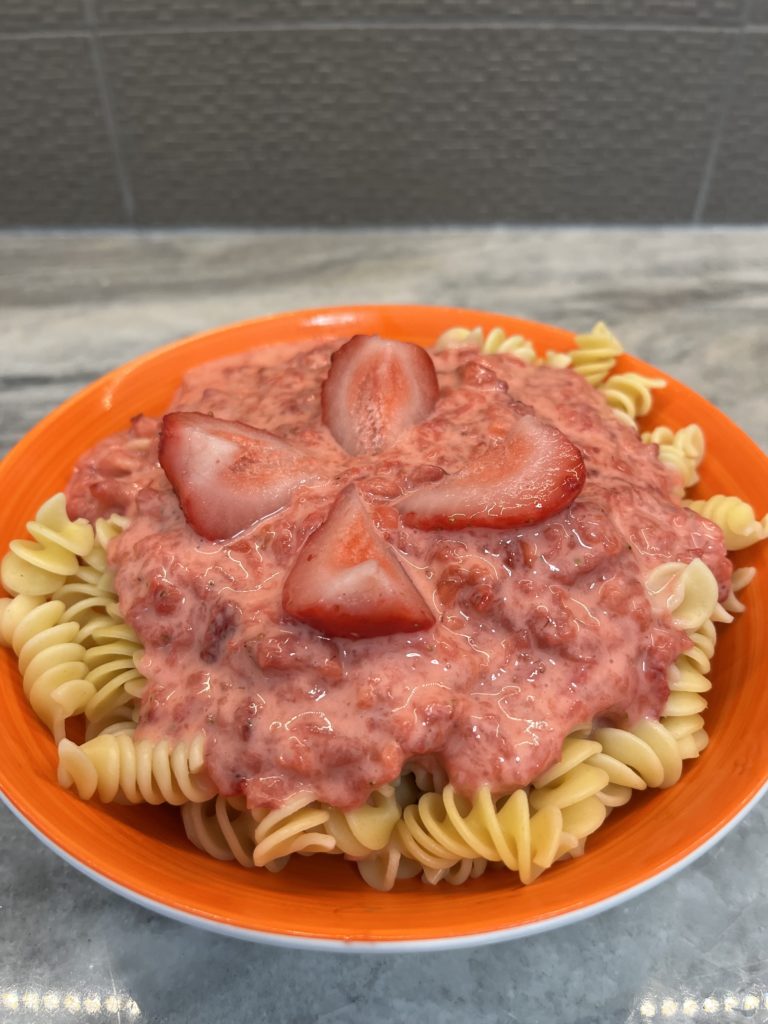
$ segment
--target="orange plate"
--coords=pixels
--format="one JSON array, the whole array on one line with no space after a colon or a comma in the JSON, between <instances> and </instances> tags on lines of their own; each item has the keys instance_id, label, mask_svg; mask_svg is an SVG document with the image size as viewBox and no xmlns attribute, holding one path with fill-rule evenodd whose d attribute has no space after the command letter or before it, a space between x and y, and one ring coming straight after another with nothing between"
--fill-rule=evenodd
<instances>
[{"instance_id":1,"label":"orange plate","mask_svg":"<svg viewBox=\"0 0 768 1024\"><path fill-rule=\"evenodd\" d=\"M463 887L430 887L417 880L398 884L397 891L385 895L365 887L353 866L337 858L298 858L277 875L212 860L188 844L175 809L88 804L56 785L54 743L25 702L13 657L3 649L0 670L5 684L0 693L0 784L10 807L53 849L87 874L124 895L169 916L241 937L291 945L354 949L443 948L521 936L586 917L658 882L708 847L744 814L759 796L768 778L768 746L763 739L768 718L768 650L760 631L768 616L768 544L736 556L737 564L756 564L761 571L747 593L748 612L720 635L707 722L712 742L702 758L688 767L678 786L634 799L590 839L585 857L557 865L532 886L524 889L507 873L493 871ZM570 349L573 335L563 330L499 315L444 308L371 306L301 312L260 319L208 332L159 350L106 375L55 410L20 442L0 466L0 551L24 532L24 524L46 498L65 485L76 457L99 438L125 427L132 414L162 414L187 367L265 343L312 338L321 341L370 332L427 345L452 324L495 326L530 337L541 348ZM739 493L761 512L768 508L768 460L744 434L713 406L669 377L669 387L657 397L653 419L676 428L694 421L704 427L710 448L702 471L701 494ZM623 356L618 368L663 375L635 359Z\"/></svg>"}]
</instances>

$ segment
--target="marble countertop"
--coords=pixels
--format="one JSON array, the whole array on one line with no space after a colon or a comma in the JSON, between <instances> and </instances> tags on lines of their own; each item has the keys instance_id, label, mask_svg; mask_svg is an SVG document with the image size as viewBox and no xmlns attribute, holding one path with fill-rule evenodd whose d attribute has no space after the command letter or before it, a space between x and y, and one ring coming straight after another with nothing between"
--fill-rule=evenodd
<instances>
[{"instance_id":1,"label":"marble countertop","mask_svg":"<svg viewBox=\"0 0 768 1024\"><path fill-rule=\"evenodd\" d=\"M547 229L318 232L203 232L0 234L0 452L4 452L43 415L94 377L160 344L218 324L281 310L362 302L417 302L491 309L583 329L602 317L630 349L707 396L768 450L768 229ZM768 804L764 801L722 842L681 873L644 895L584 923L532 938L464 951L366 956L288 951L217 937L154 915L102 889L44 848L5 808L0 808L0 1021L22 1024L79 1020L187 1024L206 1022L441 1024L613 1024L618 1022L736 1020L768 1021Z\"/></svg>"}]
</instances>

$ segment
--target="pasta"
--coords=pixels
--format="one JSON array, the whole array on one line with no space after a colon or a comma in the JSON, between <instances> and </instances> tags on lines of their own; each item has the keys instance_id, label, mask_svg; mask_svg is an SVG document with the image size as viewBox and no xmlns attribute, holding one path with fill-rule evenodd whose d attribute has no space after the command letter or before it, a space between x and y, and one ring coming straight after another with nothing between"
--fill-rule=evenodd
<instances>
[{"instance_id":1,"label":"pasta","mask_svg":"<svg viewBox=\"0 0 768 1024\"><path fill-rule=\"evenodd\" d=\"M99 627L92 635L93 645L86 650L84 657L88 672L84 680L93 687L93 693L83 709L88 720L93 721L101 719L117 710L121 706L141 698L146 681L136 665L142 654L142 648L131 626L116 621L112 624Z\"/></svg>"},{"instance_id":2,"label":"pasta","mask_svg":"<svg viewBox=\"0 0 768 1024\"><path fill-rule=\"evenodd\" d=\"M78 641L79 628L76 622L65 620L66 607L62 601L46 601L40 597L23 594L4 600L0 607L0 633L5 644L12 647L17 656L25 694L34 710L58 740L64 736L64 724L67 717L80 711L90 691L86 682L85 648Z\"/></svg>"},{"instance_id":3,"label":"pasta","mask_svg":"<svg viewBox=\"0 0 768 1024\"><path fill-rule=\"evenodd\" d=\"M52 594L63 581L78 570L78 559L92 550L94 538L93 528L87 521L72 522L67 515L64 494L58 494L45 503L39 510L34 521L26 525L33 540L13 540L2 562L1 572L4 587L11 594L23 593L30 596L44 596Z\"/></svg>"},{"instance_id":4,"label":"pasta","mask_svg":"<svg viewBox=\"0 0 768 1024\"><path fill-rule=\"evenodd\" d=\"M621 421L632 427L636 427L635 421L637 417L644 416L650 411L652 403L652 391L666 386L666 381L631 372L609 376L598 388Z\"/></svg>"},{"instance_id":5,"label":"pasta","mask_svg":"<svg viewBox=\"0 0 768 1024\"><path fill-rule=\"evenodd\" d=\"M242 798L229 798L217 796L207 802L188 802L181 807L181 815L187 837L196 847L217 860L235 860L243 867L253 867L255 820Z\"/></svg>"},{"instance_id":6,"label":"pasta","mask_svg":"<svg viewBox=\"0 0 768 1024\"><path fill-rule=\"evenodd\" d=\"M366 884L386 892L402 879L420 876L425 883L460 885L497 866L515 873L527 885L559 860L578 856L612 810L628 803L635 792L672 786L680 779L686 760L697 758L708 742L703 716L716 637L715 624L729 622L746 607L738 595L751 581L755 570L737 569L724 601L715 575L702 559L658 563L643 580L651 608L689 638L690 644L668 670L669 693L657 720L642 717L630 725L584 722L565 738L557 760L528 783L502 793L482 784L471 799L457 790L439 759L406 761L398 778L374 787L365 802L347 810L317 799L309 790L297 791L276 807L254 806L243 795L221 793L207 771L205 733L175 742L143 738L141 709L149 682L142 671L146 654L140 638L122 613L109 549L132 523L122 514L89 521L69 518L62 494L47 500L28 527L31 539L14 541L0 568L0 577L9 597L0 600L0 641L15 650L26 698L58 743L58 782L84 799L178 806L188 840L209 856L251 867L281 870L292 856L334 855L354 863ZM602 322L577 338L572 352L538 354L531 340L494 328L486 335L481 329L453 328L439 337L435 351L474 348L483 356L510 355L525 365L572 370L591 384L623 423L637 430L637 418L647 415L663 380L613 370L623 349ZM750 505L736 496L719 495L682 504L720 527L729 551L741 549L768 536L768 516L759 521ZM692 424L676 431L660 426L642 434L644 443L657 446L659 460L678 475L680 497L696 482L706 446L701 428ZM462 569L449 585L488 585L472 569ZM231 626L223 613L208 624L214 646ZM67 733L68 722L79 717L85 722L85 740L78 744ZM139 438L133 449L146 450L148 442Z\"/></svg>"},{"instance_id":7,"label":"pasta","mask_svg":"<svg viewBox=\"0 0 768 1024\"><path fill-rule=\"evenodd\" d=\"M699 481L698 470L705 453L705 439L700 427L696 424L691 424L676 431L664 426L660 426L651 431L642 433L643 442L658 444L658 454L661 461L677 472L680 479L679 493L681 497L687 489Z\"/></svg>"},{"instance_id":8,"label":"pasta","mask_svg":"<svg viewBox=\"0 0 768 1024\"><path fill-rule=\"evenodd\" d=\"M339 853L352 860L362 860L385 848L400 814L393 786L387 786L373 793L365 805L347 812L319 804L305 797L296 798L277 810L253 812L248 810L242 798L217 797L207 802L190 802L183 807L182 815L188 838L198 847L218 859L234 859L246 867L265 867L272 871L281 869L292 854Z\"/></svg>"},{"instance_id":9,"label":"pasta","mask_svg":"<svg viewBox=\"0 0 768 1024\"><path fill-rule=\"evenodd\" d=\"M676 626L685 631L695 630L714 617L718 607L718 588L716 579L700 558L688 563L666 563L651 572L645 583L653 604L659 609L667 612Z\"/></svg>"},{"instance_id":10,"label":"pasta","mask_svg":"<svg viewBox=\"0 0 768 1024\"><path fill-rule=\"evenodd\" d=\"M190 744L180 743L172 747L166 739L158 743L147 740L135 741L131 730L98 734L79 746L64 737L59 744L59 782L64 788L75 787L81 799L89 799L96 794L102 802L121 801L131 803L167 803L179 805L187 801L198 802L208 799L215 790L204 772L203 737L199 736Z\"/></svg>"},{"instance_id":11,"label":"pasta","mask_svg":"<svg viewBox=\"0 0 768 1024\"><path fill-rule=\"evenodd\" d=\"M758 521L752 507L737 496L716 495L706 500L686 501L687 506L718 525L723 533L728 550L734 551L742 549L768 537L768 514Z\"/></svg>"},{"instance_id":12,"label":"pasta","mask_svg":"<svg viewBox=\"0 0 768 1024\"><path fill-rule=\"evenodd\" d=\"M621 344L604 323L598 322L589 333L576 335L574 339L575 349L571 354L571 367L591 384L596 387L602 384L614 368L617 360L623 351Z\"/></svg>"},{"instance_id":13,"label":"pasta","mask_svg":"<svg viewBox=\"0 0 768 1024\"><path fill-rule=\"evenodd\" d=\"M528 364L537 362L537 355L531 341L520 335L507 336L501 328L492 328L486 336L478 326L471 330L459 327L450 329L442 334L435 345L436 351L464 347L477 347L482 354L511 354Z\"/></svg>"},{"instance_id":14,"label":"pasta","mask_svg":"<svg viewBox=\"0 0 768 1024\"><path fill-rule=\"evenodd\" d=\"M101 720L140 697L145 681L137 667L143 650L134 632L122 619L106 557L106 545L126 525L116 516L96 522L95 528L83 521L74 523L67 517L63 493L46 502L28 527L35 542L15 541L0 570L3 587L15 597L0 600L0 638L17 653L28 700L59 742L65 736L67 720L84 713L90 722ZM36 561L26 567L30 552ZM58 565L63 573L52 571Z\"/></svg>"}]
</instances>

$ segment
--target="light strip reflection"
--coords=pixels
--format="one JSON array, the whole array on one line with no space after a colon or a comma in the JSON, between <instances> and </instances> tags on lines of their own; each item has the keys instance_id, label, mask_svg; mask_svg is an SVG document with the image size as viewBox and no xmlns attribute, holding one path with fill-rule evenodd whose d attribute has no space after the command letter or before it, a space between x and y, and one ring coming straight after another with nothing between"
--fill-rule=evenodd
<instances>
[{"instance_id":1,"label":"light strip reflection","mask_svg":"<svg viewBox=\"0 0 768 1024\"><path fill-rule=\"evenodd\" d=\"M0 992L0 1007L9 1012L32 1011L41 1015L63 1009L73 1015L80 1014L93 1015L99 1013L113 1014L119 1018L121 1014L127 1014L131 1020L137 1020L141 1015L141 1009L133 998L127 995L119 996L115 994L103 995L95 992L79 993L71 990L64 992L49 990L43 992L31 988L23 990L8 989Z\"/></svg>"},{"instance_id":2,"label":"light strip reflection","mask_svg":"<svg viewBox=\"0 0 768 1024\"><path fill-rule=\"evenodd\" d=\"M743 995L727 992L699 999L688 997L677 999L668 997L660 999L645 998L637 1006L637 1011L643 1020L660 1019L666 1021L676 1020L681 1021L698 1017L702 1019L700 1015L712 1017L723 1012L730 1013L739 1010L753 1012L762 1008L768 1010L768 991L752 991Z\"/></svg>"}]
</instances>

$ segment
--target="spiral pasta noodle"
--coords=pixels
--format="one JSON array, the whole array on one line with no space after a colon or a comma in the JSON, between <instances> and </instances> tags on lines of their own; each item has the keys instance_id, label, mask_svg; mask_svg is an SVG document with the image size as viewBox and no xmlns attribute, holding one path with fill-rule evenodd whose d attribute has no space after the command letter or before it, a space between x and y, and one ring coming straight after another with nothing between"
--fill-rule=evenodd
<instances>
[{"instance_id":1,"label":"spiral pasta noodle","mask_svg":"<svg viewBox=\"0 0 768 1024\"><path fill-rule=\"evenodd\" d=\"M697 757L708 743L708 736L704 727L703 713L707 706L706 698L701 696L712 688L708 678L698 671L692 661L684 656L680 657L671 671L669 681L670 693L662 714L661 724L676 741L680 755L683 760Z\"/></svg>"},{"instance_id":2,"label":"spiral pasta noodle","mask_svg":"<svg viewBox=\"0 0 768 1024\"><path fill-rule=\"evenodd\" d=\"M397 881L415 878L420 875L425 880L425 873L433 869L427 869L417 862L406 858L396 843L390 842L382 851L374 852L368 858L355 862L360 876L367 885L379 891L387 892L392 890ZM433 872L430 877L439 881L438 872ZM440 869L447 873L450 869Z\"/></svg>"},{"instance_id":3,"label":"spiral pasta noodle","mask_svg":"<svg viewBox=\"0 0 768 1024\"><path fill-rule=\"evenodd\" d=\"M591 384L596 387L604 382L615 366L618 358L624 351L620 342L603 322L597 322L590 332L574 336L575 349L570 353L570 366L574 371L582 376Z\"/></svg>"},{"instance_id":4,"label":"spiral pasta noodle","mask_svg":"<svg viewBox=\"0 0 768 1024\"><path fill-rule=\"evenodd\" d=\"M677 472L680 479L680 489L678 493L682 495L686 489L696 484L699 480L698 469L704 457L706 444L703 432L697 424L690 424L676 431L666 426L660 426L641 435L643 442L657 444L660 461Z\"/></svg>"},{"instance_id":5,"label":"spiral pasta noodle","mask_svg":"<svg viewBox=\"0 0 768 1024\"><path fill-rule=\"evenodd\" d=\"M342 854L352 860L361 860L384 848L400 815L393 786L384 786L374 792L365 804L352 810L344 811L317 803L303 793L298 795L276 810L248 810L243 799L219 796L207 802L183 805L182 815L187 835L194 844L218 859L234 859L245 866L265 867L274 871L283 867L292 854L333 853Z\"/></svg>"},{"instance_id":6,"label":"spiral pasta noodle","mask_svg":"<svg viewBox=\"0 0 768 1024\"><path fill-rule=\"evenodd\" d=\"M478 327L471 330L463 327L454 327L444 332L435 344L436 351L454 348L475 347L482 354L512 354L521 361L529 365L537 361L536 352L531 341L520 335L508 335L500 328L492 328L487 335Z\"/></svg>"},{"instance_id":7,"label":"spiral pasta noodle","mask_svg":"<svg viewBox=\"0 0 768 1024\"><path fill-rule=\"evenodd\" d=\"M685 501L686 506L716 524L722 530L727 549L732 551L741 550L768 537L768 514L759 520L756 516L753 507L738 497L719 494L704 500Z\"/></svg>"},{"instance_id":8,"label":"spiral pasta noodle","mask_svg":"<svg viewBox=\"0 0 768 1024\"><path fill-rule=\"evenodd\" d=\"M649 574L645 584L653 606L658 612L668 612L675 627L689 632L697 629L714 616L718 616L718 584L713 574L701 559L695 559L690 563L673 562L660 565ZM730 621L727 611L721 621Z\"/></svg>"},{"instance_id":9,"label":"spiral pasta noodle","mask_svg":"<svg viewBox=\"0 0 768 1024\"><path fill-rule=\"evenodd\" d=\"M82 800L97 796L103 803L119 800L130 803L167 803L179 805L187 801L197 802L208 800L216 791L205 773L203 755L204 739L201 734L190 743L179 743L173 746L166 739L156 743L149 740L136 741L131 730L114 733L102 733L79 746L66 738L59 743L59 783L65 788L74 787Z\"/></svg>"},{"instance_id":10,"label":"spiral pasta noodle","mask_svg":"<svg viewBox=\"0 0 768 1024\"><path fill-rule=\"evenodd\" d=\"M368 801L359 808L343 811L328 806L328 818L324 826L326 831L334 840L336 849L352 860L362 859L385 847L401 814L394 785L385 785L374 791Z\"/></svg>"},{"instance_id":11,"label":"spiral pasta noodle","mask_svg":"<svg viewBox=\"0 0 768 1024\"><path fill-rule=\"evenodd\" d=\"M670 693L659 721L641 720L630 728L607 727L578 730L564 741L560 761L536 779L531 787L494 803L486 789L471 802L457 795L450 785L438 793L425 793L415 805L407 805L389 848L358 867L368 884L386 891L401 877L411 877L421 869L423 880L434 883L454 872L457 878L477 877L488 863L501 862L527 884L558 859L581 854L587 837L597 830L612 809L627 804L634 792L673 786L681 777L684 760L697 757L708 743L702 715L711 683L706 677L715 645L715 631L711 615L717 613L717 589L712 574L702 562L692 567L674 563L661 567L655 579L663 584L666 610L688 631L692 646L678 658L670 673Z\"/></svg>"},{"instance_id":12,"label":"spiral pasta noodle","mask_svg":"<svg viewBox=\"0 0 768 1024\"><path fill-rule=\"evenodd\" d=\"M13 648L19 659L25 690L32 706L59 742L65 735L67 719L84 713L90 721L101 719L140 696L146 681L137 668L143 650L134 632L122 619L111 573L107 568L106 544L124 528L126 521L118 516L98 520L94 528L83 520L73 521L67 517L63 493L45 503L27 529L36 541L14 546L3 564L3 584L10 592L22 585L29 591L4 600L0 608L0 641ZM21 557L37 559L32 571L17 565ZM67 576L52 572L54 563L67 570ZM43 560L48 568L41 574Z\"/></svg>"},{"instance_id":13,"label":"spiral pasta noodle","mask_svg":"<svg viewBox=\"0 0 768 1024\"><path fill-rule=\"evenodd\" d=\"M461 860L446 868L437 869L423 868L422 873L422 879L426 884L435 885L442 881L454 886L464 885L467 881L480 877L488 866L488 862L481 858ZM410 864L414 862L405 862Z\"/></svg>"},{"instance_id":14,"label":"spiral pasta noodle","mask_svg":"<svg viewBox=\"0 0 768 1024\"><path fill-rule=\"evenodd\" d=\"M244 867L253 867L254 835L256 824L242 797L226 797L219 795L205 802L188 802L181 807L181 815L187 837L196 847L217 860L235 860Z\"/></svg>"},{"instance_id":15,"label":"spiral pasta noodle","mask_svg":"<svg viewBox=\"0 0 768 1024\"><path fill-rule=\"evenodd\" d=\"M105 545L121 528L119 523L99 519L96 526L96 542L86 558L87 562L54 593L53 599L62 601L68 606L64 617L79 624L78 640L85 646L84 662L87 669L85 681L91 689L87 699L81 708L90 722L102 718L117 708L141 696L146 682L138 667L143 649L133 629L122 619L111 573L106 566Z\"/></svg>"},{"instance_id":16,"label":"spiral pasta noodle","mask_svg":"<svg viewBox=\"0 0 768 1024\"><path fill-rule=\"evenodd\" d=\"M508 335L500 327L492 328L486 335L479 326L472 329L457 326L444 331L437 340L434 346L435 351L457 348L475 347L484 355L511 354L527 365L542 364L560 369L570 367L594 386L601 385L614 367L618 357L624 350L617 338L602 322L598 322L589 332L575 336L574 350L568 353L548 351L539 359L532 341L520 335Z\"/></svg>"},{"instance_id":17,"label":"spiral pasta noodle","mask_svg":"<svg viewBox=\"0 0 768 1024\"><path fill-rule=\"evenodd\" d=\"M690 632L692 647L678 658L670 673L670 693L659 722L642 721L629 729L604 728L594 731L593 736L602 749L590 758L589 763L606 771L610 782L598 796L610 808L620 806L628 802L633 792L653 788L667 788L679 781L685 760L698 757L708 742L702 714L708 704L702 694L711 689L711 683L703 673L708 671L715 641L714 625L708 620L698 632Z\"/></svg>"},{"instance_id":18,"label":"spiral pasta noodle","mask_svg":"<svg viewBox=\"0 0 768 1024\"><path fill-rule=\"evenodd\" d=\"M565 741L560 761L537 780L530 794L524 788L495 801L486 785L470 800L459 795L449 783L438 792L423 793L416 804L408 804L396 826L389 848L358 867L366 880L380 890L390 888L399 877L411 877L419 868L430 885L442 880L456 884L481 874L489 863L499 863L518 873L522 882L529 883L561 856L580 854L584 839L602 824L607 810L596 796L608 782L603 770L583 763L600 748L594 741L573 738Z\"/></svg>"},{"instance_id":19,"label":"spiral pasta noodle","mask_svg":"<svg viewBox=\"0 0 768 1024\"><path fill-rule=\"evenodd\" d=\"M66 718L79 710L89 691L86 677L85 648L78 642L79 624L65 619L66 607L62 601L45 600L41 597L20 594L0 602L0 636L5 644L11 647L17 656L24 692L33 709L58 740L64 736Z\"/></svg>"},{"instance_id":20,"label":"spiral pasta noodle","mask_svg":"<svg viewBox=\"0 0 768 1024\"><path fill-rule=\"evenodd\" d=\"M652 391L666 386L666 381L631 372L610 375L598 388L608 404L623 423L636 429L636 419L647 414L652 406Z\"/></svg>"},{"instance_id":21,"label":"spiral pasta noodle","mask_svg":"<svg viewBox=\"0 0 768 1024\"><path fill-rule=\"evenodd\" d=\"M89 642L96 631L119 620L119 609L111 578L105 573L101 573L87 566L82 566L80 571L67 578L65 582L51 595L52 599L61 601L66 605L66 620L75 622L79 625L81 642Z\"/></svg>"},{"instance_id":22,"label":"spiral pasta noodle","mask_svg":"<svg viewBox=\"0 0 768 1024\"><path fill-rule=\"evenodd\" d=\"M138 667L138 662L143 654L143 649L131 627L116 621L98 628L92 635L93 645L86 650L84 658L88 671L85 681L92 685L94 691L83 710L89 721L97 720L109 714L121 705L127 704L140 697L147 682Z\"/></svg>"},{"instance_id":23,"label":"spiral pasta noodle","mask_svg":"<svg viewBox=\"0 0 768 1024\"><path fill-rule=\"evenodd\" d=\"M735 615L744 612L746 607L737 595L752 582L756 574L756 569L753 567L742 567L734 571L731 583L731 590L727 598L723 603L723 607L730 613Z\"/></svg>"},{"instance_id":24,"label":"spiral pasta noodle","mask_svg":"<svg viewBox=\"0 0 768 1024\"><path fill-rule=\"evenodd\" d=\"M443 788L448 782L448 777L444 768L439 764L432 764L428 767L418 762L407 762L403 767L398 787L398 796L406 789L409 779L415 785L415 789L420 793L437 791ZM401 799L401 803L409 802Z\"/></svg>"},{"instance_id":25,"label":"spiral pasta noodle","mask_svg":"<svg viewBox=\"0 0 768 1024\"><path fill-rule=\"evenodd\" d=\"M50 596L66 578L77 571L80 557L89 553L93 546L94 538L93 526L85 520L71 521L67 515L64 494L57 494L42 505L33 521L27 523L27 529L33 540L13 540L0 566L0 581L10 595Z\"/></svg>"},{"instance_id":26,"label":"spiral pasta noodle","mask_svg":"<svg viewBox=\"0 0 768 1024\"><path fill-rule=\"evenodd\" d=\"M587 762L606 771L610 782L598 796L609 807L621 806L631 798L632 792L652 788L667 788L679 781L685 759L697 758L708 742L702 714L708 703L703 696L712 686L707 677L715 644L715 630L712 617L718 610L716 582L707 567L698 561L687 566L671 562L652 573L648 583L654 601L664 594L665 607L679 626L688 632L691 645L676 661L669 673L669 695L658 722L643 720L628 729L606 728L596 729L590 736L602 747ZM654 592L653 587L660 582L661 590Z\"/></svg>"}]
</instances>

